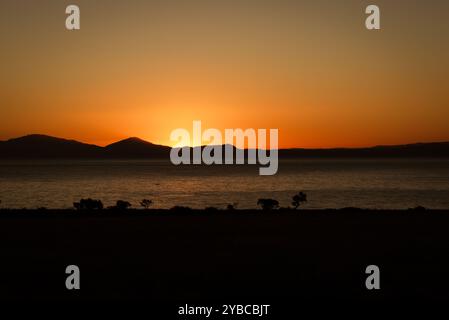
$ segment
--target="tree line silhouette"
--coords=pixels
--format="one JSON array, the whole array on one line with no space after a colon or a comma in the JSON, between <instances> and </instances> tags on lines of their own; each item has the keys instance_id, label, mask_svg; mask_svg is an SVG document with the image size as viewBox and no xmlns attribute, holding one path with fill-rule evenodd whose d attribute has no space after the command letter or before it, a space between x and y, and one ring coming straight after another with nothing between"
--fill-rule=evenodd
<instances>
[{"instance_id":1,"label":"tree line silhouette","mask_svg":"<svg viewBox=\"0 0 449 320\"><path fill-rule=\"evenodd\" d=\"M97 200L89 198L85 199L82 199L78 202L73 202L73 207L77 210L87 210L91 211L98 210L103 210L104 206L101 200ZM267 211L279 209L293 209L290 207L284 208L280 208L278 200L267 198L259 198L256 205L260 206L263 210ZM291 204L295 210L299 208L302 204L307 202L307 195L303 192L299 192L293 196ZM130 202L122 200L117 200L115 206L106 207L110 210L126 210L132 207L132 204ZM138 203L144 210L148 210L153 205L153 201L148 199L144 199ZM181 206L174 206L170 210L181 211L189 210L192 208ZM227 205L226 210L237 210L238 203L233 203ZM205 210L208 211L214 211L219 209L214 207L206 207Z\"/></svg>"},{"instance_id":2,"label":"tree line silhouette","mask_svg":"<svg viewBox=\"0 0 449 320\"><path fill-rule=\"evenodd\" d=\"M303 192L299 192L290 199L292 199L291 203L292 207L280 207L279 201L269 198L259 198L257 204L263 211L280 210L296 210L301 207L304 203L308 202L307 194ZM97 200L88 198L86 199L82 199L78 202L73 202L73 207L78 211L97 211L105 209L103 204L101 200ZM130 202L122 200L117 200L115 206L110 206L106 208L108 210L116 210L120 211L127 210L133 206ZM153 206L154 202L148 199L142 199L139 203L144 210L148 210ZM173 211L184 211L193 210L190 207L177 205L169 209ZM421 212L429 209L418 204L418 206L408 208L409 211L419 211ZM226 206L226 210L230 211L237 210L238 203L231 203ZM213 211L218 211L220 208L208 206L204 210L208 212ZM350 207L345 207L340 209L346 211L350 210L354 211L361 210L360 208ZM0 200L0 210L13 210L6 207L2 207L2 200ZM39 207L35 210L42 211L47 210L47 207ZM22 210L27 210L27 208L22 208Z\"/></svg>"}]
</instances>

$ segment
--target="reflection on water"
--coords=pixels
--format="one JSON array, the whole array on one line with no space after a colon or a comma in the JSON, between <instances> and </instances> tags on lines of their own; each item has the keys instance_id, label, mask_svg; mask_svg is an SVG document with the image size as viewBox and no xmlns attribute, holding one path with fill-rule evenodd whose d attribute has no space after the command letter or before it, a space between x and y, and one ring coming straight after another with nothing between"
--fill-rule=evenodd
<instances>
[{"instance_id":1,"label":"reflection on water","mask_svg":"<svg viewBox=\"0 0 449 320\"><path fill-rule=\"evenodd\" d=\"M338 208L350 206L368 208L408 208L420 205L430 208L449 208L449 160L352 160L280 160L278 175L273 176L258 176L258 166L192 166L175 166L168 162L135 160L109 161L0 161L0 197L2 207L18 208L27 207L70 208L73 202L86 197L101 199L106 206L113 205L117 199L127 200L137 207L140 200L144 198L153 199L154 207L165 208L179 205L201 208L212 206L223 208L229 203L238 203L238 208L255 208L259 197L271 197L279 200L282 206L290 206L291 196L298 191L307 191L309 201L305 208Z\"/></svg>"}]
</instances>

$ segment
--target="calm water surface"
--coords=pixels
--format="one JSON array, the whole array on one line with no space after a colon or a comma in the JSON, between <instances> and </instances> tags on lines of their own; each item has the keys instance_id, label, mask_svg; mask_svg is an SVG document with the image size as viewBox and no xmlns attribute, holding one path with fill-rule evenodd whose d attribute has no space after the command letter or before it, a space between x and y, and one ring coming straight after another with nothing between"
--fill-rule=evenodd
<instances>
[{"instance_id":1,"label":"calm water surface","mask_svg":"<svg viewBox=\"0 0 449 320\"><path fill-rule=\"evenodd\" d=\"M117 199L128 200L135 208L143 198L153 199L154 207L165 208L179 205L201 208L212 206L223 208L230 203L238 203L238 208L255 208L259 197L270 197L279 200L282 206L288 206L292 195L298 191L306 191L310 200L305 208L338 208L351 206L366 208L407 208L420 205L430 208L449 208L449 160L328 160L288 160L280 161L278 174L274 176L258 176L258 166L176 166L163 161L132 160L108 161L0 161L0 207L17 208L34 208L38 207L57 208L71 208L73 202L86 197L101 199L106 206L113 205Z\"/></svg>"}]
</instances>

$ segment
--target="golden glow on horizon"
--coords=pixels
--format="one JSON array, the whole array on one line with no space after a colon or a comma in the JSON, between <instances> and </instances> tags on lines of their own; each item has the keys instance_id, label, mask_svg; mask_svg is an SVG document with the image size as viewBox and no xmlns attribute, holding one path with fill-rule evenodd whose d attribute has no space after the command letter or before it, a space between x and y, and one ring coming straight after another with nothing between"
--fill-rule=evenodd
<instances>
[{"instance_id":1,"label":"golden glow on horizon","mask_svg":"<svg viewBox=\"0 0 449 320\"><path fill-rule=\"evenodd\" d=\"M158 144L173 145L169 138L171 130L178 128L192 129L192 120L201 120L205 128L216 128L223 132L227 128L279 128L279 147L349 147L449 140L449 80L449 41L448 2L436 1L432 4L419 1L376 1L382 10L382 30L371 32L365 29L363 7L359 1L348 1L345 5L322 0L287 2L269 0L253 5L246 1L231 5L224 2L200 1L167 3L158 1L133 1L121 2L80 0L82 26L80 31L67 32L64 27L64 4L47 1L33 3L8 0L0 4L0 28L5 35L0 52L1 73L0 78L0 140L32 133L41 133L102 145L133 136Z\"/></svg>"}]
</instances>

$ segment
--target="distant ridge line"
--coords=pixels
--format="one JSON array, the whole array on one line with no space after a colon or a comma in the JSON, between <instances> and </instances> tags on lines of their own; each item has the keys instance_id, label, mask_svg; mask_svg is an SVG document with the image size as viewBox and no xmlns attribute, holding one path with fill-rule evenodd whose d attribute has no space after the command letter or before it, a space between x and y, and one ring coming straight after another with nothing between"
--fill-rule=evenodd
<instances>
[{"instance_id":1,"label":"distant ridge line","mask_svg":"<svg viewBox=\"0 0 449 320\"><path fill-rule=\"evenodd\" d=\"M112 143L104 147L72 140L40 134L32 134L0 142L0 159L43 158L59 158L66 159L79 158L98 159L121 158L168 158L171 147L154 144L136 137L129 138ZM358 157L365 158L377 158L381 157L392 158L400 157L405 158L449 158L449 142L435 142L425 143L421 142L412 144L396 145L382 145L360 148L317 148L313 149L295 148L279 149L279 158L354 158Z\"/></svg>"}]
</instances>

